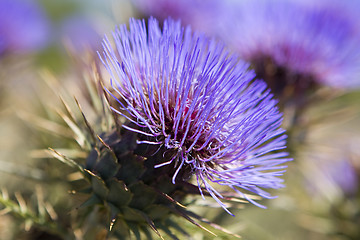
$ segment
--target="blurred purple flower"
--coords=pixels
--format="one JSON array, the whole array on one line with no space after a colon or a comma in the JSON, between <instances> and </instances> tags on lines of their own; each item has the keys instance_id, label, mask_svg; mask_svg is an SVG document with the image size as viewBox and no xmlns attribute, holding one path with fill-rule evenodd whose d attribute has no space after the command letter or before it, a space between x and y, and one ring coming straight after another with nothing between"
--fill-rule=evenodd
<instances>
[{"instance_id":1,"label":"blurred purple flower","mask_svg":"<svg viewBox=\"0 0 360 240\"><path fill-rule=\"evenodd\" d=\"M27 52L37 50L42 48L47 45L49 34L49 23L44 11L35 1L27 0L0 0L0 54L7 52Z\"/></svg>"},{"instance_id":2,"label":"blurred purple flower","mask_svg":"<svg viewBox=\"0 0 360 240\"><path fill-rule=\"evenodd\" d=\"M305 160L305 163L307 166L312 168L305 176L306 183L306 187L311 194L315 196L321 196L326 197L331 200L335 200L339 198L343 198L345 196L354 195L358 192L359 182L359 178L357 172L350 159L336 155L334 156L325 154L310 158L310 160Z\"/></svg>"},{"instance_id":3,"label":"blurred purple flower","mask_svg":"<svg viewBox=\"0 0 360 240\"><path fill-rule=\"evenodd\" d=\"M222 193L215 189L217 185L227 186L240 196L247 198L240 189L246 190L266 198L273 197L262 189L283 187L280 177L285 170L282 164L290 160L285 152L286 136L281 128L282 116L265 83L260 80L253 80L255 76L253 71L247 71L249 65L240 61L235 55L231 55L223 45L200 34L191 32L190 27L182 28L179 21L166 20L162 31L155 19L149 19L147 30L145 21L130 20L130 32L123 24L113 35L117 49L112 48L107 38L103 41L104 52L101 59L111 76L111 88L108 92L118 101L119 107L112 107L113 111L128 119L129 123L122 126L127 129L139 133L142 138L137 144L154 145L165 151L164 157L154 167L159 168L169 164L175 168L172 177L173 183L184 180L183 176L195 175L200 193L207 192L226 210L225 204L221 202Z\"/></svg>"},{"instance_id":4,"label":"blurred purple flower","mask_svg":"<svg viewBox=\"0 0 360 240\"><path fill-rule=\"evenodd\" d=\"M345 160L339 161L333 165L327 164L324 168L325 172L326 172L328 177L334 181L346 194L354 194L357 192L358 186L358 177L355 169L351 164L351 162L347 159L343 159Z\"/></svg>"},{"instance_id":5,"label":"blurred purple flower","mask_svg":"<svg viewBox=\"0 0 360 240\"><path fill-rule=\"evenodd\" d=\"M183 24L187 25L191 24L192 28L196 29L211 35L216 35L219 27L222 26L222 22L219 16L223 14L225 15L224 11L228 11L227 4L229 0L221 1L217 0L147 0L131 0L139 10L148 16L153 16L160 20L164 20L170 17L174 19L180 19Z\"/></svg>"},{"instance_id":6,"label":"blurred purple flower","mask_svg":"<svg viewBox=\"0 0 360 240\"><path fill-rule=\"evenodd\" d=\"M241 58L253 62L270 58L279 68L284 68L293 75L301 75L308 79L313 79L318 83L335 87L343 87L348 88L360 86L360 25L360 19L358 15L360 4L350 0L321 0L317 1L305 0L246 0L240 1L230 0L218 1L214 0L204 1L198 0L194 1L188 0L132 0L138 8L145 13L163 19L169 16L176 19L181 19L185 24L189 24L196 29L219 38L228 43L239 53Z\"/></svg>"},{"instance_id":7,"label":"blurred purple flower","mask_svg":"<svg viewBox=\"0 0 360 240\"><path fill-rule=\"evenodd\" d=\"M101 46L100 41L101 39L99 35L96 31L93 24L90 21L90 20L80 16L75 16L66 19L62 24L62 29L61 27L63 37L70 43L72 48L76 51L80 53L87 49L96 49L94 50L100 49Z\"/></svg>"},{"instance_id":8,"label":"blurred purple flower","mask_svg":"<svg viewBox=\"0 0 360 240\"><path fill-rule=\"evenodd\" d=\"M293 73L311 77L318 83L335 87L360 87L360 47L359 22L344 8L336 7L335 1L331 4L320 4L321 0L318 4L307 4L296 1L282 1L250 0L248 1L241 1L230 9L227 17L229 28L223 29L224 39L233 46L244 59L251 61L257 61L263 58L269 58L279 66Z\"/></svg>"}]
</instances>

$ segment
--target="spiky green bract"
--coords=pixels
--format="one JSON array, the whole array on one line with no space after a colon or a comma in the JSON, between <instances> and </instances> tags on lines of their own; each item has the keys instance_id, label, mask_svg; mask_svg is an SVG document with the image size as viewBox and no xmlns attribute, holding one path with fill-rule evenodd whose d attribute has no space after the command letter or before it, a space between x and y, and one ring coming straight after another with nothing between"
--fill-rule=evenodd
<instances>
[{"instance_id":1,"label":"spiky green bract","mask_svg":"<svg viewBox=\"0 0 360 240\"><path fill-rule=\"evenodd\" d=\"M73 132L71 140L73 144L69 143L69 139L64 139L69 145L68 149L49 149L51 155L76 170L71 178L77 182L71 182L75 193L79 199L85 197L77 210L73 209L74 220L77 230L82 229L84 238L89 239L89 227L95 235L93 239L101 235L101 226L107 239L152 239L156 235L161 238L165 234L170 239L188 239L195 232L204 236L204 239L213 239L214 233L223 239L232 239L239 236L228 232L219 226L199 216L187 208L188 204L196 205L192 196L195 191L193 186L189 184L172 184L171 179L175 170L169 166L162 168L154 168L155 162L162 157L163 152L157 151L158 147L137 144L140 134L121 127L121 123L126 120L110 111L106 94L97 94L93 79L86 78L85 84L87 88L83 94L79 94L79 99L75 101L78 106L63 95L61 98L66 112L58 110L60 116L69 127L61 130L69 130ZM84 107L80 107L80 102ZM98 75L96 71L94 75Z\"/></svg>"},{"instance_id":2,"label":"spiky green bract","mask_svg":"<svg viewBox=\"0 0 360 240\"><path fill-rule=\"evenodd\" d=\"M93 196L89 199L89 203L96 202L102 203L110 207L112 221L124 232L134 228L139 230L147 225L154 229L162 225L162 222L167 221L172 212L181 211L176 200L182 200L185 192L182 186L171 184L170 176L162 169L158 170L152 167L154 159L160 156L156 155L146 158L144 156L146 151L138 148L136 142L137 134L124 129L120 135L117 131L100 136L105 146L91 152L86 163L86 170L89 174L89 178L92 184Z\"/></svg>"},{"instance_id":3,"label":"spiky green bract","mask_svg":"<svg viewBox=\"0 0 360 240\"><path fill-rule=\"evenodd\" d=\"M280 176L284 171L284 163L290 160L283 150L286 144L284 130L280 128L282 117L265 83L260 80L254 80L254 72L246 70L249 65L239 60L236 55L230 54L223 45L200 34L192 32L190 28L182 28L180 23L170 19L165 21L162 31L156 19L149 19L147 29L144 21L131 19L129 31L124 24L112 34L117 48L113 49L107 37L103 42L104 52L101 59L111 76L111 87L108 91L118 103L111 108L129 121L121 127L139 134L137 144L156 149L161 153L151 164L153 168L159 169L170 166L172 177L171 181L174 185L186 182L190 176L194 176L199 192L209 194L227 211L226 205L220 200L224 198L221 186L227 187L237 195L246 198L244 192L251 192L265 198L273 197L262 188L282 188Z\"/></svg>"}]
</instances>

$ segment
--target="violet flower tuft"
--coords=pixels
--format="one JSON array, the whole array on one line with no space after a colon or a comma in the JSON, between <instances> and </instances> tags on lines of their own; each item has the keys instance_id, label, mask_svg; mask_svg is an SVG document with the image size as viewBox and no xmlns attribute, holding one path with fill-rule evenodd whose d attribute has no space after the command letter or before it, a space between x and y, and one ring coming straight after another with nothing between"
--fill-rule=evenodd
<instances>
[{"instance_id":1,"label":"violet flower tuft","mask_svg":"<svg viewBox=\"0 0 360 240\"><path fill-rule=\"evenodd\" d=\"M262 189L283 187L281 176L284 172L284 163L290 160L285 152L286 136L280 126L282 122L282 115L278 110L276 102L263 80L254 80L255 75L253 71L248 71L248 64L239 60L237 56L230 54L223 45L198 33L193 33L189 27L183 29L179 21L165 20L162 31L156 19L149 19L147 30L145 21L131 19L129 31L124 24L112 34L117 48L113 48L107 38L103 41L104 53L100 57L111 77L111 87L107 91L117 100L117 106L113 105L112 110L128 120L122 127L139 134L137 143L156 147L159 151L163 151L163 156L153 167L173 166L172 179L173 185L186 181L188 176L195 176L194 180L202 196L210 194L226 211L226 206L221 199L230 196L219 185L230 188L233 196L243 197L260 206L244 194L244 190L266 198L273 198L270 194Z\"/></svg>"}]
</instances>

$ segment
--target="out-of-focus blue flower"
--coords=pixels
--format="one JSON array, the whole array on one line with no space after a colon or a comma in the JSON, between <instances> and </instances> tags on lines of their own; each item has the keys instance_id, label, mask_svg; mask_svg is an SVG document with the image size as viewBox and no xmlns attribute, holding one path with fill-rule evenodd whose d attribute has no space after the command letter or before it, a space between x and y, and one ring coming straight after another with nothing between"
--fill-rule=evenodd
<instances>
[{"instance_id":1,"label":"out-of-focus blue flower","mask_svg":"<svg viewBox=\"0 0 360 240\"><path fill-rule=\"evenodd\" d=\"M247 71L249 65L239 60L237 56L230 54L223 45L200 34L192 32L190 28L182 28L179 21L166 20L162 31L155 19L149 19L147 30L145 21L130 20L130 32L123 24L113 35L116 47L114 50L107 38L103 42L104 52L101 58L111 77L111 87L109 91L118 103L119 107L113 107L113 111L128 119L128 123L122 126L127 129L139 133L141 137L137 144L155 145L164 151L164 158L159 160L155 167L159 168L166 165L174 165L173 183L184 180L186 176L195 175L199 191L209 193L222 207L227 208L220 200L223 196L217 185L225 186L235 191L236 195L246 197L241 189L257 194L265 198L272 198L263 188L283 188L281 176L285 170L282 164L290 160L284 151L286 140L284 130L280 128L282 117L265 83L261 80L254 80L255 75L253 71Z\"/></svg>"},{"instance_id":2,"label":"out-of-focus blue flower","mask_svg":"<svg viewBox=\"0 0 360 240\"><path fill-rule=\"evenodd\" d=\"M86 50L90 48L96 50L101 47L100 42L100 35L96 32L95 27L90 21L90 20L85 17L79 16L74 16L66 19L63 21L61 29L62 33L62 37L71 44L72 48L79 53L81 53Z\"/></svg>"},{"instance_id":3,"label":"out-of-focus blue flower","mask_svg":"<svg viewBox=\"0 0 360 240\"><path fill-rule=\"evenodd\" d=\"M313 168L306 174L305 179L307 184L306 185L307 188L312 195L318 197L325 197L332 201L347 196L355 195L357 193L359 185L358 186L359 179L355 168L352 163L350 159L346 157L336 157L327 155L321 156L313 157L309 160L305 160L305 166Z\"/></svg>"},{"instance_id":4,"label":"out-of-focus blue flower","mask_svg":"<svg viewBox=\"0 0 360 240\"><path fill-rule=\"evenodd\" d=\"M242 1L235 5L228 14L228 28L224 29L225 35L224 39L230 43L245 60L252 61L267 57L271 59L278 65L294 73L312 77L318 83L335 87L358 87L360 83L360 51L359 24L351 14L343 8L337 8L334 0L332 4L307 4L296 1L275 1L252 0L248 1Z\"/></svg>"},{"instance_id":5,"label":"out-of-focus blue flower","mask_svg":"<svg viewBox=\"0 0 360 240\"><path fill-rule=\"evenodd\" d=\"M335 87L358 87L360 83L360 52L359 48L360 42L360 19L358 15L360 4L351 0L321 0L317 1L303 0L276 0L272 1L262 0L245 0L241 1L229 0L220 1L160 0L132 0L138 8L145 13L163 19L169 16L178 19L187 24L191 24L194 28L210 35L215 36L230 44L240 55L240 57L250 61L259 61L263 58L269 58L277 64L280 68L284 68L292 74L306 76L307 79L313 79L318 83Z\"/></svg>"},{"instance_id":6,"label":"out-of-focus blue flower","mask_svg":"<svg viewBox=\"0 0 360 240\"><path fill-rule=\"evenodd\" d=\"M353 194L357 192L358 188L358 177L356 171L356 170L349 159L342 159L342 161L340 161L332 166L331 167L329 163L325 168L328 174L328 177L332 179L346 194Z\"/></svg>"},{"instance_id":7,"label":"out-of-focus blue flower","mask_svg":"<svg viewBox=\"0 0 360 240\"><path fill-rule=\"evenodd\" d=\"M170 17L174 19L180 19L183 24L187 24L191 25L194 29L199 30L208 34L217 35L217 30L223 23L219 16L226 15L227 8L229 0L220 1L216 0L205 0L207 1L199 0L131 0L139 10L148 16L153 16L160 20L164 20Z\"/></svg>"},{"instance_id":8,"label":"out-of-focus blue flower","mask_svg":"<svg viewBox=\"0 0 360 240\"><path fill-rule=\"evenodd\" d=\"M0 0L0 54L7 52L28 52L42 48L47 44L49 35L49 29L50 29L48 20L42 8L35 1L19 0Z\"/></svg>"}]
</instances>

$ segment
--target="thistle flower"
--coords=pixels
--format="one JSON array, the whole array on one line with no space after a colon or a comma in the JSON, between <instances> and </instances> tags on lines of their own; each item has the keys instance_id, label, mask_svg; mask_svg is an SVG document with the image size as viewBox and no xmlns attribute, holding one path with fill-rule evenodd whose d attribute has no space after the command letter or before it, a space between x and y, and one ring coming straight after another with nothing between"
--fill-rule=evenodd
<instances>
[{"instance_id":1,"label":"thistle flower","mask_svg":"<svg viewBox=\"0 0 360 240\"><path fill-rule=\"evenodd\" d=\"M0 0L0 54L10 51L21 52L26 52L39 49L45 46L48 40L49 30L49 25L48 20L42 8L33 1L17 0Z\"/></svg>"},{"instance_id":2,"label":"thistle flower","mask_svg":"<svg viewBox=\"0 0 360 240\"><path fill-rule=\"evenodd\" d=\"M286 158L284 130L280 128L282 117L265 83L261 80L254 80L255 72L247 70L249 65L239 60L237 56L230 54L223 45L200 34L191 32L190 27L182 28L179 21L165 20L162 32L155 19L149 19L147 31L144 21L131 20L129 32L124 24L113 33L116 49L113 48L106 37L103 43L104 51L101 59L111 77L111 86L108 91L118 103L111 109L128 120L122 127L138 134L137 145L149 148L153 147L155 153L162 152L154 163L152 168L159 169L170 165L171 182L176 185L184 183L191 175L195 176L195 184L202 195L209 194L227 211L226 206L221 200L230 194L222 191L224 187L231 189L238 196L244 197L255 204L259 205L245 195L243 190L254 193L266 199L272 196L262 189L283 187L282 180L277 177L283 174L285 168L282 164L290 160Z\"/></svg>"},{"instance_id":3,"label":"thistle flower","mask_svg":"<svg viewBox=\"0 0 360 240\"><path fill-rule=\"evenodd\" d=\"M101 45L100 43L101 38L96 31L94 24L88 19L82 16L73 16L64 20L61 27L61 31L63 36L68 42L74 51L81 53L85 52L88 48L96 50L100 49Z\"/></svg>"},{"instance_id":4,"label":"thistle flower","mask_svg":"<svg viewBox=\"0 0 360 240\"><path fill-rule=\"evenodd\" d=\"M317 84L340 88L347 88L358 87L360 83L359 79L360 71L359 33L358 29L359 23L349 12L344 9L340 11L336 4L304 4L294 1L276 1L272 2L258 0L254 1L245 1L235 6L227 19L232 26L224 30L225 38L239 53L246 60L260 64L270 59L277 68L281 68L283 75L288 73L299 76L301 82L313 81Z\"/></svg>"},{"instance_id":5,"label":"thistle flower","mask_svg":"<svg viewBox=\"0 0 360 240\"><path fill-rule=\"evenodd\" d=\"M346 158L337 157L336 159L330 159L328 155L326 159L314 159L317 161L313 161L312 165L315 165L314 170L315 174L308 176L307 174L305 177L309 184L307 186L310 190L314 190L311 193L315 196L325 196L332 200L337 200L342 197L347 196L353 196L356 194L358 187L358 182L359 182L355 167L352 164L350 159Z\"/></svg>"},{"instance_id":6,"label":"thistle flower","mask_svg":"<svg viewBox=\"0 0 360 240\"><path fill-rule=\"evenodd\" d=\"M153 16L160 20L164 20L170 17L174 19L180 19L183 24L189 24L195 29L210 35L217 35L217 31L223 23L219 17L226 14L228 10L228 6L230 5L228 0L221 1L213 0L201 1L203 0L179 0L175 1L171 0L132 0L132 1L137 9L147 16Z\"/></svg>"}]
</instances>

